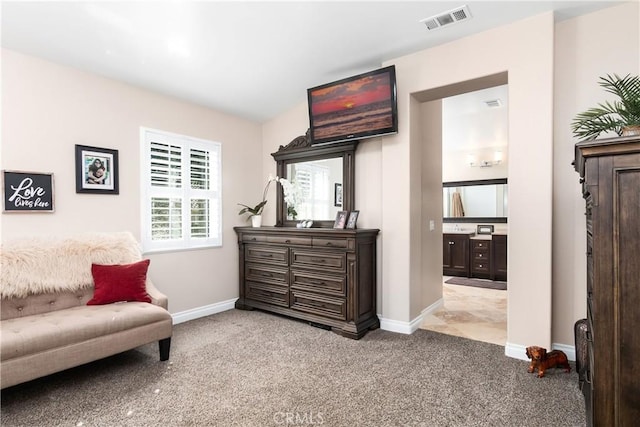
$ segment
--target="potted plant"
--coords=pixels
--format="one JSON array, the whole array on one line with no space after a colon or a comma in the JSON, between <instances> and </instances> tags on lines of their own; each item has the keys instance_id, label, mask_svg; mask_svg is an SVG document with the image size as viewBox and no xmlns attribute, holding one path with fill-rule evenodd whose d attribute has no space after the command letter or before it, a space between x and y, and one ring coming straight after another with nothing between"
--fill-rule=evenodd
<instances>
[{"instance_id":1,"label":"potted plant","mask_svg":"<svg viewBox=\"0 0 640 427\"><path fill-rule=\"evenodd\" d=\"M261 227L262 212L267 202L266 198L269 187L274 178L270 175L266 185L263 191L262 201L256 205L252 207L244 204L239 203L237 204L244 207L240 210L238 214L241 215L248 213L249 214L248 219L250 218L252 222L253 227ZM277 177L275 180L277 181Z\"/></svg>"},{"instance_id":2,"label":"potted plant","mask_svg":"<svg viewBox=\"0 0 640 427\"><path fill-rule=\"evenodd\" d=\"M247 213L250 215L247 217L251 219L253 227L261 227L263 209L267 202L266 198L270 184L274 181L282 185L285 197L285 202L289 204L288 213L295 216L297 213L294 208L293 187L291 183L287 179L278 177L273 178L271 174L263 191L263 195L262 200L256 205L254 207L239 203L237 204L244 207L237 213L240 215Z\"/></svg>"},{"instance_id":3,"label":"potted plant","mask_svg":"<svg viewBox=\"0 0 640 427\"><path fill-rule=\"evenodd\" d=\"M623 77L614 74L601 77L599 84L608 92L616 95L619 99L611 102L607 101L598 104L598 106L576 115L571 126L575 136L584 140L592 140L596 138L603 132L615 131L619 136L634 135L640 135L640 77L629 74Z\"/></svg>"}]
</instances>

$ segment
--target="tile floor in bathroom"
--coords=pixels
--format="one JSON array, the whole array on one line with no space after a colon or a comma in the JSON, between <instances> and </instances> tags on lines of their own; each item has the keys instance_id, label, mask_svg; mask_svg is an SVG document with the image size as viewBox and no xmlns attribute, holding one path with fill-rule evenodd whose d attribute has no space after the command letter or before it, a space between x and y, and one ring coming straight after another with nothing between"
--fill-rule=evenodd
<instances>
[{"instance_id":1,"label":"tile floor in bathroom","mask_svg":"<svg viewBox=\"0 0 640 427\"><path fill-rule=\"evenodd\" d=\"M425 316L420 328L504 346L507 338L507 291L457 285L452 285L444 283L450 276L443 276L443 306L433 313Z\"/></svg>"}]
</instances>

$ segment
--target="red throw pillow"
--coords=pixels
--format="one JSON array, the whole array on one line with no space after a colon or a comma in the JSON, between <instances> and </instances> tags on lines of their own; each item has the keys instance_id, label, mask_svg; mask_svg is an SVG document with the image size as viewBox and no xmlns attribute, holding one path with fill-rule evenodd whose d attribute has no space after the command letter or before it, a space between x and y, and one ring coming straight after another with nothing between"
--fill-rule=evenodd
<instances>
[{"instance_id":1,"label":"red throw pillow","mask_svg":"<svg viewBox=\"0 0 640 427\"><path fill-rule=\"evenodd\" d=\"M146 291L146 276L150 260L146 259L132 264L120 265L106 265L92 264L91 270L94 281L94 296L86 305L99 305L117 302L130 301L151 302L151 298Z\"/></svg>"}]
</instances>

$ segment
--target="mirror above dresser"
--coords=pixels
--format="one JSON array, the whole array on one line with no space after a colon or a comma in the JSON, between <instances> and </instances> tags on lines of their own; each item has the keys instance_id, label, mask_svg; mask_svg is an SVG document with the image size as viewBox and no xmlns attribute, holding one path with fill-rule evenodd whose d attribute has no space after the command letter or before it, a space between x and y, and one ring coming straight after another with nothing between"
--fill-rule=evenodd
<instances>
[{"instance_id":1,"label":"mirror above dresser","mask_svg":"<svg viewBox=\"0 0 640 427\"><path fill-rule=\"evenodd\" d=\"M272 154L277 163L277 175L290 181L295 195L295 205L291 206L286 203L282 187L277 185L276 196L276 227L295 227L299 220L313 220L313 227L332 228L338 211L354 211L355 150L359 141L350 141L327 145L311 145L308 131L307 134L297 137L285 146L280 146L278 151Z\"/></svg>"}]
</instances>

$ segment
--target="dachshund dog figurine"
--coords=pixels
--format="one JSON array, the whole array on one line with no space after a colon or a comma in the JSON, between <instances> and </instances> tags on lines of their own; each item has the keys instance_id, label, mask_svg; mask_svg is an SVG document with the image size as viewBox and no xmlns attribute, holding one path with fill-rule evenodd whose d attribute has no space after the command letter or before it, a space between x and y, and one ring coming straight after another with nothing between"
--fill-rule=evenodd
<instances>
[{"instance_id":1,"label":"dachshund dog figurine","mask_svg":"<svg viewBox=\"0 0 640 427\"><path fill-rule=\"evenodd\" d=\"M537 367L538 371L538 377L543 378L546 369L555 368L557 367L564 368L565 372L570 372L571 370L566 354L559 350L554 350L548 353L546 349L538 346L531 346L526 348L526 355L531 361L528 370L529 373L533 373Z\"/></svg>"}]
</instances>

